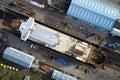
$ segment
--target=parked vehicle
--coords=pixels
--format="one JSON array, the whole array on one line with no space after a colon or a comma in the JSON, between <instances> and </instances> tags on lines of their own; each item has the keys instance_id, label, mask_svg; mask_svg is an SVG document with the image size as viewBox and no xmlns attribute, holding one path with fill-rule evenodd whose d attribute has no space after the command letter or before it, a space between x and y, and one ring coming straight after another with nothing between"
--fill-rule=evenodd
<instances>
[{"instance_id":1,"label":"parked vehicle","mask_svg":"<svg viewBox=\"0 0 120 80\"><path fill-rule=\"evenodd\" d=\"M113 35L111 36L116 36L120 37L120 29L114 28L113 28L110 33L111 34Z\"/></svg>"},{"instance_id":2,"label":"parked vehicle","mask_svg":"<svg viewBox=\"0 0 120 80\"><path fill-rule=\"evenodd\" d=\"M120 47L118 44L114 43L107 43L106 46L113 49L119 49Z\"/></svg>"},{"instance_id":3,"label":"parked vehicle","mask_svg":"<svg viewBox=\"0 0 120 80\"><path fill-rule=\"evenodd\" d=\"M69 65L71 64L67 61L61 58L56 58L55 61L64 65Z\"/></svg>"}]
</instances>

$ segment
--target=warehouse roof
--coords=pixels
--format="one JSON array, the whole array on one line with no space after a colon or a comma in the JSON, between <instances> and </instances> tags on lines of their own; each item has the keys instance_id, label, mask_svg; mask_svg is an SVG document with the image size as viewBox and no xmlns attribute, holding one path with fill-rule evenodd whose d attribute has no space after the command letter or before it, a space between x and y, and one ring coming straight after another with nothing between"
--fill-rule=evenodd
<instances>
[{"instance_id":1,"label":"warehouse roof","mask_svg":"<svg viewBox=\"0 0 120 80\"><path fill-rule=\"evenodd\" d=\"M7 47L4 52L3 57L4 58L11 61L15 63L23 66L27 68L30 68L34 59L34 57L23 52L11 47Z\"/></svg>"},{"instance_id":2,"label":"warehouse roof","mask_svg":"<svg viewBox=\"0 0 120 80\"><path fill-rule=\"evenodd\" d=\"M97 0L72 0L69 8L67 12L67 14L76 18L81 19L90 23L94 24L107 30L111 30L113 26L115 21L119 16L119 9L116 8L103 3Z\"/></svg>"},{"instance_id":3,"label":"warehouse roof","mask_svg":"<svg viewBox=\"0 0 120 80\"><path fill-rule=\"evenodd\" d=\"M54 70L51 77L56 80L77 80L77 79L69 75L63 73L57 70Z\"/></svg>"}]
</instances>

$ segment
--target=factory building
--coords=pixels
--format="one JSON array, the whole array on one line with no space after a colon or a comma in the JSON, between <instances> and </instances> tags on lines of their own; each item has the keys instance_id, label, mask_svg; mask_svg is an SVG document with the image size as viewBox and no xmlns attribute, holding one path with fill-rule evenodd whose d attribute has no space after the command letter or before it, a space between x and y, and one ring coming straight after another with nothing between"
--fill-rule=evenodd
<instances>
[{"instance_id":1,"label":"factory building","mask_svg":"<svg viewBox=\"0 0 120 80\"><path fill-rule=\"evenodd\" d=\"M36 58L32 56L23 52L11 47L7 47L4 52L3 54L3 58L13 62L27 68L31 68L33 61L33 60Z\"/></svg>"},{"instance_id":2,"label":"factory building","mask_svg":"<svg viewBox=\"0 0 120 80\"><path fill-rule=\"evenodd\" d=\"M76 18L80 20L82 20L91 24L96 25L94 26L99 27L109 31L111 31L114 25L115 21L119 16L119 9L116 8L101 2L97 0L72 0L68 9L67 14L69 16Z\"/></svg>"},{"instance_id":3,"label":"factory building","mask_svg":"<svg viewBox=\"0 0 120 80\"><path fill-rule=\"evenodd\" d=\"M54 70L51 77L56 80L78 80L76 78L69 75L63 73L57 70Z\"/></svg>"}]
</instances>

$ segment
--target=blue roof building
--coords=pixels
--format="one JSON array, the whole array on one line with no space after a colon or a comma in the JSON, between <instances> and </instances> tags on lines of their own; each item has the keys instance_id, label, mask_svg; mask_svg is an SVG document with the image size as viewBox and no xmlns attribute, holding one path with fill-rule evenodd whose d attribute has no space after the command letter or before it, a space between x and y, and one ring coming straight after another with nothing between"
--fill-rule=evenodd
<instances>
[{"instance_id":1,"label":"blue roof building","mask_svg":"<svg viewBox=\"0 0 120 80\"><path fill-rule=\"evenodd\" d=\"M56 80L78 80L76 78L69 75L63 73L57 70L53 70L52 76L51 77Z\"/></svg>"},{"instance_id":2,"label":"blue roof building","mask_svg":"<svg viewBox=\"0 0 120 80\"><path fill-rule=\"evenodd\" d=\"M89 23L93 24L97 26L105 29L106 30L110 31L112 29L116 19L118 18L119 14L119 9L116 8L108 5L97 0L72 0L67 12L67 15L74 17L78 19L80 19Z\"/></svg>"},{"instance_id":3,"label":"blue roof building","mask_svg":"<svg viewBox=\"0 0 120 80\"><path fill-rule=\"evenodd\" d=\"M7 47L4 52L3 54L3 58L4 58L15 63L25 67L28 68L30 68L32 65L33 61L35 57L32 56L18 50L11 47Z\"/></svg>"}]
</instances>

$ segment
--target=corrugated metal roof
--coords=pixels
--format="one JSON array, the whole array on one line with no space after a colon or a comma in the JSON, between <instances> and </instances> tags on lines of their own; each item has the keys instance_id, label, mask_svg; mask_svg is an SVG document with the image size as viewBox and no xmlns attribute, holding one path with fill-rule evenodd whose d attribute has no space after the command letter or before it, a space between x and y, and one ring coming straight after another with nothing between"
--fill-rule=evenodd
<instances>
[{"instance_id":1,"label":"corrugated metal roof","mask_svg":"<svg viewBox=\"0 0 120 80\"><path fill-rule=\"evenodd\" d=\"M17 64L21 65L25 67L30 68L34 59L34 57L25 53L11 47L10 47L6 48L6 50L4 51L3 58L4 58L13 62Z\"/></svg>"},{"instance_id":2,"label":"corrugated metal roof","mask_svg":"<svg viewBox=\"0 0 120 80\"><path fill-rule=\"evenodd\" d=\"M116 8L108 5L97 0L72 0L72 3L76 4L82 7L84 7L88 9L98 13L109 17L113 19L116 19L118 17L119 13L119 9Z\"/></svg>"},{"instance_id":3,"label":"corrugated metal roof","mask_svg":"<svg viewBox=\"0 0 120 80\"><path fill-rule=\"evenodd\" d=\"M75 17L79 19L81 19L96 25L103 28L107 30L111 30L113 26L116 19L118 18L119 14L119 9L115 8L103 3L96 0L72 0L72 1L68 10L67 14L71 16Z\"/></svg>"},{"instance_id":4,"label":"corrugated metal roof","mask_svg":"<svg viewBox=\"0 0 120 80\"><path fill-rule=\"evenodd\" d=\"M77 79L69 75L68 75L56 70L54 70L51 77L55 79L56 80L77 80Z\"/></svg>"}]
</instances>

